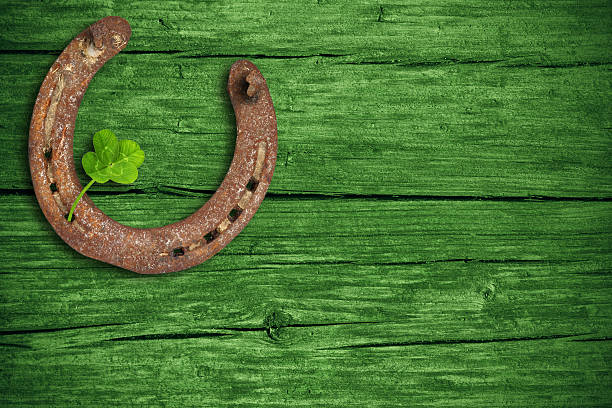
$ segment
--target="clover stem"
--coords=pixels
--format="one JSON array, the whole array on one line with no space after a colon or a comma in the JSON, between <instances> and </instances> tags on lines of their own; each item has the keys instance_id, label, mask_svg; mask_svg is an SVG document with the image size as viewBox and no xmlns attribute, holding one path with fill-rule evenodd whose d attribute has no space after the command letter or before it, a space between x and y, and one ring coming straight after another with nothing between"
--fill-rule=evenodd
<instances>
[{"instance_id":1,"label":"clover stem","mask_svg":"<svg viewBox=\"0 0 612 408\"><path fill-rule=\"evenodd\" d=\"M75 200L71 208L67 218L68 222L71 222L74 211L78 203L81 199L87 190L94 184L95 180L92 179L83 189L79 194Z\"/></svg>"}]
</instances>

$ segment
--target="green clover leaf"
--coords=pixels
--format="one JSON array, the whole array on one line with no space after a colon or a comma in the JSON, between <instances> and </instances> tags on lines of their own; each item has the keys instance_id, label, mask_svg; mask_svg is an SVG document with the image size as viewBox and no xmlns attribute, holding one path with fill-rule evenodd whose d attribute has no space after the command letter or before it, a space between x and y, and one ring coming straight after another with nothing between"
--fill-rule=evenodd
<instances>
[{"instance_id":1,"label":"green clover leaf","mask_svg":"<svg viewBox=\"0 0 612 408\"><path fill-rule=\"evenodd\" d=\"M78 203L87 190L92 186L94 182L105 183L110 180L122 184L129 184L135 181L138 176L138 169L142 164L145 157L144 153L136 142L129 140L123 140L119 141L113 132L107 129L94 133L93 141L95 153L91 152L86 153L82 159L82 165L85 171L92 179L80 193L73 204L68 216L68 221L70 222L75 209Z\"/></svg>"},{"instance_id":2,"label":"green clover leaf","mask_svg":"<svg viewBox=\"0 0 612 408\"><path fill-rule=\"evenodd\" d=\"M113 132L107 129L98 131L94 134L93 141L96 156L103 165L108 165L117 160L119 153L119 143L117 138Z\"/></svg>"},{"instance_id":3,"label":"green clover leaf","mask_svg":"<svg viewBox=\"0 0 612 408\"><path fill-rule=\"evenodd\" d=\"M88 175L94 180L100 183L106 183L110 178L109 167L102 164L102 163L94 152L88 152L83 156L82 161L82 165L87 175Z\"/></svg>"},{"instance_id":4,"label":"green clover leaf","mask_svg":"<svg viewBox=\"0 0 612 408\"><path fill-rule=\"evenodd\" d=\"M115 163L109 168L111 175L110 177L112 181L122 184L129 184L133 182L137 179L138 175L138 171L136 167L132 164L124 161Z\"/></svg>"},{"instance_id":5,"label":"green clover leaf","mask_svg":"<svg viewBox=\"0 0 612 408\"><path fill-rule=\"evenodd\" d=\"M125 161L132 164L137 168L141 166L145 158L144 153L136 142L127 139L119 141L119 155L118 162Z\"/></svg>"}]
</instances>

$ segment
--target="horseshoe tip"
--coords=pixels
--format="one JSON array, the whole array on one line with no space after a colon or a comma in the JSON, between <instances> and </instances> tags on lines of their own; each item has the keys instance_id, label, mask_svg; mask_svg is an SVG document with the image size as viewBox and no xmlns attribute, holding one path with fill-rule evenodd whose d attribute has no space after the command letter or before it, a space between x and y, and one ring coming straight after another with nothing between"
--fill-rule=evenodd
<instances>
[{"instance_id":1,"label":"horseshoe tip","mask_svg":"<svg viewBox=\"0 0 612 408\"><path fill-rule=\"evenodd\" d=\"M249 98L254 97L260 90L266 87L263 76L255 64L248 60L244 59L235 62L231 65L228 82L228 91L231 97L239 94L244 91Z\"/></svg>"},{"instance_id":2,"label":"horseshoe tip","mask_svg":"<svg viewBox=\"0 0 612 408\"><path fill-rule=\"evenodd\" d=\"M131 33L131 27L128 21L125 19L119 16L109 16L100 20L100 22L104 22L108 25L114 27L114 28L123 29Z\"/></svg>"},{"instance_id":3,"label":"horseshoe tip","mask_svg":"<svg viewBox=\"0 0 612 408\"><path fill-rule=\"evenodd\" d=\"M113 37L113 40L118 48L122 48L126 45L130 38L132 33L130 24L127 20L121 17L117 16L110 16L102 18L91 26L100 26L104 27L110 31L121 35L121 38L117 38Z\"/></svg>"},{"instance_id":4,"label":"horseshoe tip","mask_svg":"<svg viewBox=\"0 0 612 408\"><path fill-rule=\"evenodd\" d=\"M258 69L255 64L250 61L245 59L241 59L233 63L230 69L230 77L234 76L238 76L250 73L251 72L255 72L260 75L261 75Z\"/></svg>"}]
</instances>

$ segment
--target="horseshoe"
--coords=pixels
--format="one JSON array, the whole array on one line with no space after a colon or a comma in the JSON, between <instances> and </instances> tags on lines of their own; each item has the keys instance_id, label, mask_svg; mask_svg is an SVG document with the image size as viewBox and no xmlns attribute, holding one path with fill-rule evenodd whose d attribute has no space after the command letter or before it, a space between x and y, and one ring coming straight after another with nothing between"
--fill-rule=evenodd
<instances>
[{"instance_id":1,"label":"horseshoe","mask_svg":"<svg viewBox=\"0 0 612 408\"><path fill-rule=\"evenodd\" d=\"M277 126L274 108L265 79L254 64L246 60L238 60L231 66L227 88L236 117L237 135L234 156L225 178L213 196L197 211L181 221L158 228L133 228L118 223L105 214L85 195L77 205L72 222L68 222L66 216L72 204L82 188L76 173L73 157L73 139L75 122L79 106L90 81L100 67L126 46L131 34L129 23L120 17L110 16L97 21L74 38L57 59L44 79L35 103L30 128L28 152L33 186L37 199L46 218L59 236L70 246L83 255L142 274L156 274L183 270L202 263L225 247L250 221L264 198L275 168L277 149Z\"/></svg>"}]
</instances>

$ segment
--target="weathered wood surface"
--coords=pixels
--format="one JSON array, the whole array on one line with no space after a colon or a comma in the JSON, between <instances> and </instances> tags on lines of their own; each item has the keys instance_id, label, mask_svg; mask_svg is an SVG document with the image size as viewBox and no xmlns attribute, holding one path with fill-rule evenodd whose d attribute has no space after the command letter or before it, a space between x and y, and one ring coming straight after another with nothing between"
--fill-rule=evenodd
<instances>
[{"instance_id":1,"label":"weathered wood surface","mask_svg":"<svg viewBox=\"0 0 612 408\"><path fill-rule=\"evenodd\" d=\"M480 61L514 58L527 63L558 65L610 62L608 51L612 45L610 3L605 0L588 0L580 3L570 0L503 2L482 2L455 0L440 0L428 3L397 1L380 3L367 0L345 1L328 0L294 1L257 1L243 0L228 2L212 1L200 2L151 0L135 2L119 2L110 0L48 1L43 5L26 0L4 2L0 23L4 29L0 37L3 50L61 50L79 29L83 29L102 16L118 15L127 17L135 33L126 51L191 51L199 55L263 55L268 56L357 55L368 61L428 63L447 60Z\"/></svg>"},{"instance_id":2,"label":"weathered wood surface","mask_svg":"<svg viewBox=\"0 0 612 408\"><path fill-rule=\"evenodd\" d=\"M0 17L0 261L0 404L8 406L397 406L600 406L612 403L610 363L612 356L612 70L612 6L607 1L497 2L438 1L423 4L320 0L309 2L114 2L110 1L2 2ZM258 65L268 80L279 122L279 160L269 195L248 227L220 254L196 268L162 277L139 276L78 255L60 240L45 221L33 195L27 167L27 130L37 89L57 54L83 28L105 15L121 15L130 21L134 33L126 51L109 62L92 81L76 122L75 159L91 148L91 133L106 127L140 142L148 157L134 186L102 185L89 195L106 214L130 226L153 227L181 219L202 205L222 179L233 154L235 124L224 86L231 62L246 56Z\"/></svg>"},{"instance_id":3,"label":"weathered wood surface","mask_svg":"<svg viewBox=\"0 0 612 408\"><path fill-rule=\"evenodd\" d=\"M10 401L67 403L77 397L86 404L101 401L110 404L136 398L143 402L206 403L305 405L315 402L339 406L366 400L374 406L402 402L433 403L442 399L450 404L514 405L604 402L609 392L608 364L612 331L609 275L611 231L608 202L455 201L274 199L265 201L253 222L224 252L197 268L163 277L141 277L75 254L44 224L31 196L3 196L1 201L3 233L0 237L9 248L20 249L4 256L3 280L5 369ZM93 197L97 204L118 220L141 226L153 226L191 213L206 197L126 195ZM131 387L116 387L127 380Z\"/></svg>"},{"instance_id":4,"label":"weathered wood surface","mask_svg":"<svg viewBox=\"0 0 612 408\"><path fill-rule=\"evenodd\" d=\"M315 57L304 59L253 59L267 77L279 119L279 160L270 192L293 193L422 195L612 197L611 91L612 65L561 68L511 67L498 64L455 64L426 67L408 67L392 64L355 65L340 58ZM101 128L112 128L120 138L138 139L147 155L147 162L156 166L144 169L136 187L142 189L166 186L213 190L219 185L231 161L235 136L234 116L225 91L228 68L236 58L189 58L173 55L118 55L94 78L81 106L76 125L75 156L77 160L91 148L92 133ZM0 75L2 106L0 136L6 165L0 170L5 187L24 189L31 185L27 164L27 134L34 96L55 56L0 54ZM116 187L100 186L115 191Z\"/></svg>"}]
</instances>

